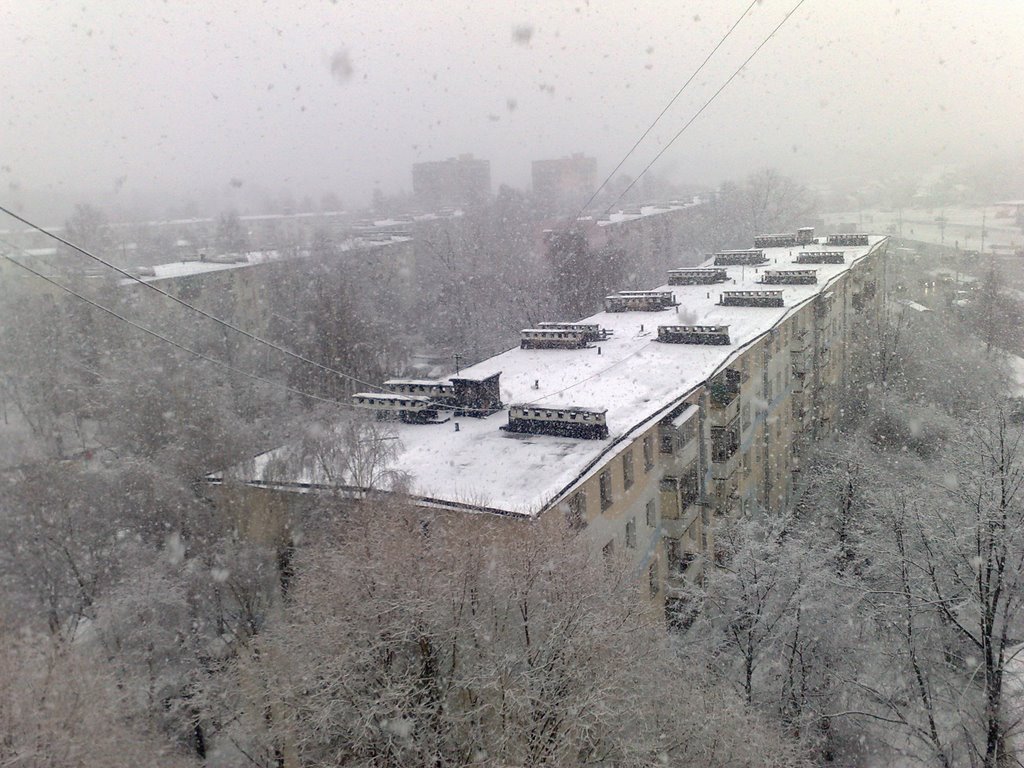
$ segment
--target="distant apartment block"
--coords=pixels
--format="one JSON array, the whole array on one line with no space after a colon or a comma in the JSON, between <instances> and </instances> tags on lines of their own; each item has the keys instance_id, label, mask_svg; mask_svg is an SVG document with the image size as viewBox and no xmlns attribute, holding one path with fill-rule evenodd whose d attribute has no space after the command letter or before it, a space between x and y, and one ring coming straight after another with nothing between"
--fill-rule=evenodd
<instances>
[{"instance_id":1,"label":"distant apartment block","mask_svg":"<svg viewBox=\"0 0 1024 768\"><path fill-rule=\"evenodd\" d=\"M533 194L539 203L554 211L577 209L586 203L588 197L595 191L597 184L597 163L595 158L576 153L568 158L532 161L532 176Z\"/></svg>"},{"instance_id":2,"label":"distant apartment block","mask_svg":"<svg viewBox=\"0 0 1024 768\"><path fill-rule=\"evenodd\" d=\"M193 255L185 259L162 264L130 267L127 271L135 277L118 279L118 285L128 293L127 300L143 301L150 297L140 283L154 284L161 289L256 333L267 334L271 321L267 298L269 293L283 290L282 276L295 276L314 281L322 268L340 270L370 281L388 280L398 297L408 296L412 290L414 265L413 238L405 231L388 232L383 227L377 231L348 238L335 244L332 258L316 254L307 248L268 249L238 253Z\"/></svg>"},{"instance_id":3,"label":"distant apartment block","mask_svg":"<svg viewBox=\"0 0 1024 768\"><path fill-rule=\"evenodd\" d=\"M648 586L652 604L663 606L670 621L685 621L687 585L728 556L716 547L715 530L724 520L754 513L778 514L798 499L809 445L833 431L851 352L869 331L883 301L886 237L860 234L820 237L807 228L791 234L764 236L769 245L715 254L701 266L670 269L666 284L647 290L622 290L606 298L605 311L584 319L552 318L522 331L520 346L439 380L392 379L353 396L352 405L385 422L397 449L392 468L400 474L402 496L459 530L478 525L512 540L531 523L578 532L597 553L626 558ZM312 492L360 496L368 491L351 478L310 462L298 447L284 447L228 474L249 493L251 525L283 537L301 525L301 510Z\"/></svg>"},{"instance_id":4,"label":"distant apartment block","mask_svg":"<svg viewBox=\"0 0 1024 768\"><path fill-rule=\"evenodd\" d=\"M491 189L490 160L474 158L472 154L463 154L458 157L440 161L417 163L412 166L413 191L418 203L423 207L429 209L470 206L481 203L489 197Z\"/></svg>"}]
</instances>

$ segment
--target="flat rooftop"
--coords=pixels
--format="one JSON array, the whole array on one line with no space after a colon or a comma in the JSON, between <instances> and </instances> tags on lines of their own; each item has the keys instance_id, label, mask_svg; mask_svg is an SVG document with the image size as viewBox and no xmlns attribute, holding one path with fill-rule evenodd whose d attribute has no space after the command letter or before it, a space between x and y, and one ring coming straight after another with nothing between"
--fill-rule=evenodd
<instances>
[{"instance_id":1,"label":"flat rooftop","mask_svg":"<svg viewBox=\"0 0 1024 768\"><path fill-rule=\"evenodd\" d=\"M229 262L230 255L213 255L213 260L203 260L196 258L165 263L147 267L127 267L128 271L140 269L153 274L139 274L139 280L149 283L169 279L175 279L216 272L226 271L307 257L311 254L308 250L304 249L293 254L275 250L258 250L243 252L236 255L237 260ZM362 238L355 238L336 244L340 253L362 248L367 249L379 248L398 243L409 242L413 238L405 236L390 236L385 240L369 240ZM132 286L139 281L128 278L122 278L118 280L118 286Z\"/></svg>"},{"instance_id":2,"label":"flat rooftop","mask_svg":"<svg viewBox=\"0 0 1024 768\"><path fill-rule=\"evenodd\" d=\"M624 440L646 428L733 360L741 349L794 312L886 239L871 235L868 246L844 247L845 264L816 264L818 283L809 285L761 285L762 271L795 266L799 251L840 249L825 245L763 249L768 261L758 267L726 267L729 281L712 285L662 286L656 289L673 292L680 306L658 311L602 312L579 321L598 324L613 335L584 349L512 349L461 371L461 377L482 378L500 372L500 390L505 409L484 418L461 417L441 424L386 423L397 437L398 458L391 468L407 474L410 494L442 505L467 506L514 515L535 516L573 484L603 465L602 457ZM501 428L508 420L507 405L527 403L553 407L586 405L607 410L608 439L599 440L504 432ZM287 462L296 449L286 445L228 473L239 480L288 487L330 485L323 472L309 464L282 478L279 461L272 480L264 475L273 458ZM658 325L729 325L731 344L720 346L660 343L656 341ZM723 291L765 290L782 291L785 307L728 307L717 304ZM573 318L549 317L549 321L567 321Z\"/></svg>"}]
</instances>

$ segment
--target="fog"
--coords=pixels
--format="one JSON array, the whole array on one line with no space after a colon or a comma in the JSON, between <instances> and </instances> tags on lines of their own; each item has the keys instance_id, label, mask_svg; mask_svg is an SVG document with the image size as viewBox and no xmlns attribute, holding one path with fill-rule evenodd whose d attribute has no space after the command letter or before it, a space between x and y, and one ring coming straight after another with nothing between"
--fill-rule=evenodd
<instances>
[{"instance_id":1,"label":"fog","mask_svg":"<svg viewBox=\"0 0 1024 768\"><path fill-rule=\"evenodd\" d=\"M600 176L607 174L749 3L745 0L666 3L583 2L573 3L263 3L225 2L198 7L165 3L8 3L0 13L0 53L4 67L1 189L10 204L36 216L61 217L75 201L89 200L123 213L161 212L188 199L207 207L257 208L268 195L319 196L333 191L349 208L364 205L375 188L392 195L411 188L410 164L470 152L491 161L493 185L529 186L530 160L582 151L597 157ZM921 2L808 0L653 169L680 183L713 184L768 165L812 183L899 167L913 173L934 166L1020 158L1024 149L1022 93L1024 4L1010 0ZM760 1L622 170L635 176L796 4L791 0Z\"/></svg>"}]
</instances>

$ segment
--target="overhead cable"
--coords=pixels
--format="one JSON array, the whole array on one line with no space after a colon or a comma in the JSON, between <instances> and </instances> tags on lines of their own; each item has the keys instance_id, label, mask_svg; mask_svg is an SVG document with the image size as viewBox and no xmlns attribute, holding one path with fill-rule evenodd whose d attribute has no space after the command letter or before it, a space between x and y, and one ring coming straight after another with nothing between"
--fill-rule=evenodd
<instances>
[{"instance_id":1,"label":"overhead cable","mask_svg":"<svg viewBox=\"0 0 1024 768\"><path fill-rule=\"evenodd\" d=\"M11 263L91 306L125 323L182 351L228 370L256 381L283 389L294 394L343 408L354 408L354 406L308 393L295 388L236 367L198 351L194 350L140 324L85 296L6 254L4 258Z\"/></svg>"},{"instance_id":2,"label":"overhead cable","mask_svg":"<svg viewBox=\"0 0 1024 768\"><path fill-rule=\"evenodd\" d=\"M373 389L382 390L382 387L361 380L354 376L330 367L254 334L208 312L129 272L15 213L6 207L0 206L0 211L81 254L113 270L125 277L202 316L251 340L271 348L287 356L318 368L324 371Z\"/></svg>"},{"instance_id":3,"label":"overhead cable","mask_svg":"<svg viewBox=\"0 0 1024 768\"><path fill-rule=\"evenodd\" d=\"M743 19L760 0L752 0L752 1L689 77L614 168L601 183L582 207L575 217L577 219L584 213L597 197L601 190L607 185L667 112L730 36Z\"/></svg>"},{"instance_id":4,"label":"overhead cable","mask_svg":"<svg viewBox=\"0 0 1024 768\"><path fill-rule=\"evenodd\" d=\"M636 184L657 161L687 129L742 71L758 53L774 36L788 20L803 4L806 0L799 0L795 6L790 10L782 20L754 50L725 82L683 126L673 137L655 156L641 172L624 189L605 211L606 216L630 189Z\"/></svg>"}]
</instances>

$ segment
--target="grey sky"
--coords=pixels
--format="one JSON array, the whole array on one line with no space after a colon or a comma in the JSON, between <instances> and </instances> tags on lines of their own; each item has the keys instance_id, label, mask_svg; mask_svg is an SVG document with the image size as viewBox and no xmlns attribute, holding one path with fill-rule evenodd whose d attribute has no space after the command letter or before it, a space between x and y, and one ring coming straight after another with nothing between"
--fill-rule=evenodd
<instances>
[{"instance_id":1,"label":"grey sky","mask_svg":"<svg viewBox=\"0 0 1024 768\"><path fill-rule=\"evenodd\" d=\"M0 55L3 65L0 191L9 203L57 216L72 202L86 199L131 209L136 201L176 204L192 196L227 206L257 199L260 189L315 198L331 190L349 204L363 204L376 184L388 193L410 188L410 163L468 152L491 159L494 181L528 186L530 160L582 151L598 156L600 173L609 170L750 1L706 0L687 2L336 2L283 3L31 2L16 0L0 9ZM1017 0L807 0L791 21L654 169L681 181L712 183L770 165L814 181L827 173L848 174L908 161L918 167L996 154L1024 157L1024 45L1024 3ZM624 171L635 173L742 61L797 0L762 0Z\"/></svg>"}]
</instances>

